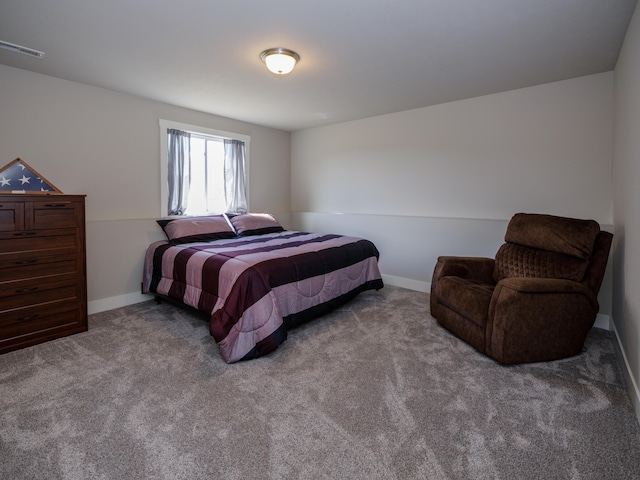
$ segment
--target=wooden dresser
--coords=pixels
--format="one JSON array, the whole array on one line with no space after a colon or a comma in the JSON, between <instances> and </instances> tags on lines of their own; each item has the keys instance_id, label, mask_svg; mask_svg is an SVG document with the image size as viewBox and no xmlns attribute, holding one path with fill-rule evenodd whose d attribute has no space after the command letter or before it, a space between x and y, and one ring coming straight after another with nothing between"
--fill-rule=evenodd
<instances>
[{"instance_id":1,"label":"wooden dresser","mask_svg":"<svg viewBox=\"0 0 640 480\"><path fill-rule=\"evenodd\" d=\"M6 352L87 330L85 223L85 195L0 194L0 353Z\"/></svg>"}]
</instances>

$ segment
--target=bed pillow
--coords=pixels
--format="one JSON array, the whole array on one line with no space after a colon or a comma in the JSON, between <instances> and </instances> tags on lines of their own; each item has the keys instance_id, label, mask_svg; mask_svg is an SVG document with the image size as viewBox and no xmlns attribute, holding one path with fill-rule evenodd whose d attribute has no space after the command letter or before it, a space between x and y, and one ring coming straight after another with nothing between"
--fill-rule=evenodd
<instances>
[{"instance_id":1,"label":"bed pillow","mask_svg":"<svg viewBox=\"0 0 640 480\"><path fill-rule=\"evenodd\" d=\"M233 226L238 236L248 236L281 232L285 230L272 215L263 213L246 213L248 214L232 215L229 216L229 220Z\"/></svg>"},{"instance_id":2,"label":"bed pillow","mask_svg":"<svg viewBox=\"0 0 640 480\"><path fill-rule=\"evenodd\" d=\"M232 227L224 215L215 215L211 216L180 217L157 220L157 223L161 226L170 242L174 244L197 242L204 242L222 239L234 238L236 235Z\"/></svg>"}]
</instances>

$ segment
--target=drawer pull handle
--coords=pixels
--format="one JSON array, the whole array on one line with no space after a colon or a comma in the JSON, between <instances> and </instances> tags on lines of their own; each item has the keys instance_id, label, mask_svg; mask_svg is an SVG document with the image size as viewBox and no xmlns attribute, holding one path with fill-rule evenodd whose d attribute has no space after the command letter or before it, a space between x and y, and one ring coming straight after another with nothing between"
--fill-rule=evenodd
<instances>
[{"instance_id":1,"label":"drawer pull handle","mask_svg":"<svg viewBox=\"0 0 640 480\"><path fill-rule=\"evenodd\" d=\"M67 203L51 203L49 204L45 204L46 207L54 207L52 208L60 207L64 207L68 205Z\"/></svg>"},{"instance_id":2,"label":"drawer pull handle","mask_svg":"<svg viewBox=\"0 0 640 480\"><path fill-rule=\"evenodd\" d=\"M20 265L27 265L37 263L38 260L36 259L26 259L28 260L19 261L15 262L15 264Z\"/></svg>"},{"instance_id":3,"label":"drawer pull handle","mask_svg":"<svg viewBox=\"0 0 640 480\"><path fill-rule=\"evenodd\" d=\"M25 232L19 232L13 234L16 236L28 236L37 235L37 232L33 231L29 231Z\"/></svg>"},{"instance_id":4,"label":"drawer pull handle","mask_svg":"<svg viewBox=\"0 0 640 480\"><path fill-rule=\"evenodd\" d=\"M15 291L16 294L28 293L33 292L38 290L38 287L33 287L31 288L27 288Z\"/></svg>"},{"instance_id":5,"label":"drawer pull handle","mask_svg":"<svg viewBox=\"0 0 640 480\"><path fill-rule=\"evenodd\" d=\"M17 317L17 321L27 321L32 320L38 317L39 315L40 314L36 314L34 315L26 316L18 318Z\"/></svg>"}]
</instances>

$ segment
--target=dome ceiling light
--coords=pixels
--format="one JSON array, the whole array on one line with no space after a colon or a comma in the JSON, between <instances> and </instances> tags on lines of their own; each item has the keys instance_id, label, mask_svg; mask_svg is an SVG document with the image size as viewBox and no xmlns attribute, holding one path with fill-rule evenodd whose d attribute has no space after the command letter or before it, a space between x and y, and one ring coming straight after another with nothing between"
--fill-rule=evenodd
<instances>
[{"instance_id":1,"label":"dome ceiling light","mask_svg":"<svg viewBox=\"0 0 640 480\"><path fill-rule=\"evenodd\" d=\"M289 74L300 60L300 56L294 51L284 48L277 47L279 48L271 48L264 51L259 56L269 70L273 73L280 76Z\"/></svg>"}]
</instances>

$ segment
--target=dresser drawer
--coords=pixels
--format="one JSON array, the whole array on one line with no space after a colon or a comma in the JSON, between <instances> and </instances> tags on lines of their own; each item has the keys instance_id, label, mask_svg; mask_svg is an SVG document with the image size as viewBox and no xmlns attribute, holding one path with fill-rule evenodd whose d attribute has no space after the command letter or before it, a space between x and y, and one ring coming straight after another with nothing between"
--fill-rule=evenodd
<instances>
[{"instance_id":1,"label":"dresser drawer","mask_svg":"<svg viewBox=\"0 0 640 480\"><path fill-rule=\"evenodd\" d=\"M78 304L76 300L62 300L38 304L2 312L0 319L0 338L3 339L28 333L78 322Z\"/></svg>"},{"instance_id":2,"label":"dresser drawer","mask_svg":"<svg viewBox=\"0 0 640 480\"><path fill-rule=\"evenodd\" d=\"M3 313L0 323L0 353L6 352L72 334L87 331L87 322L82 306L76 302L62 301L12 311L10 314Z\"/></svg>"},{"instance_id":3,"label":"dresser drawer","mask_svg":"<svg viewBox=\"0 0 640 480\"><path fill-rule=\"evenodd\" d=\"M0 282L6 282L69 273L79 273L79 255L73 253L64 255L28 255L22 254L0 256Z\"/></svg>"},{"instance_id":4,"label":"dresser drawer","mask_svg":"<svg viewBox=\"0 0 640 480\"><path fill-rule=\"evenodd\" d=\"M26 205L27 210L25 213L25 229L46 229L69 228L75 228L81 226L83 221L82 208L82 204L76 202L56 199L39 202L33 202Z\"/></svg>"},{"instance_id":5,"label":"dresser drawer","mask_svg":"<svg viewBox=\"0 0 640 480\"><path fill-rule=\"evenodd\" d=\"M34 196L19 196L22 198L11 198L15 196L2 195L0 199L0 232L32 230L76 228L82 228L84 224L84 200L74 200L62 197L49 197L45 199L38 198L34 200Z\"/></svg>"},{"instance_id":6,"label":"dresser drawer","mask_svg":"<svg viewBox=\"0 0 640 480\"><path fill-rule=\"evenodd\" d=\"M7 282L0 283L0 316L2 316L4 311L37 304L66 299L77 299L78 295L78 288L76 275L73 272L68 274L56 275L48 277Z\"/></svg>"},{"instance_id":7,"label":"dresser drawer","mask_svg":"<svg viewBox=\"0 0 640 480\"><path fill-rule=\"evenodd\" d=\"M24 203L4 202L0 202L0 232L23 230L24 224Z\"/></svg>"},{"instance_id":8,"label":"dresser drawer","mask_svg":"<svg viewBox=\"0 0 640 480\"><path fill-rule=\"evenodd\" d=\"M30 230L18 232L0 232L0 253L24 251L33 251L49 249L71 248L75 251L81 248L77 235L77 229L60 229L58 230Z\"/></svg>"}]
</instances>

